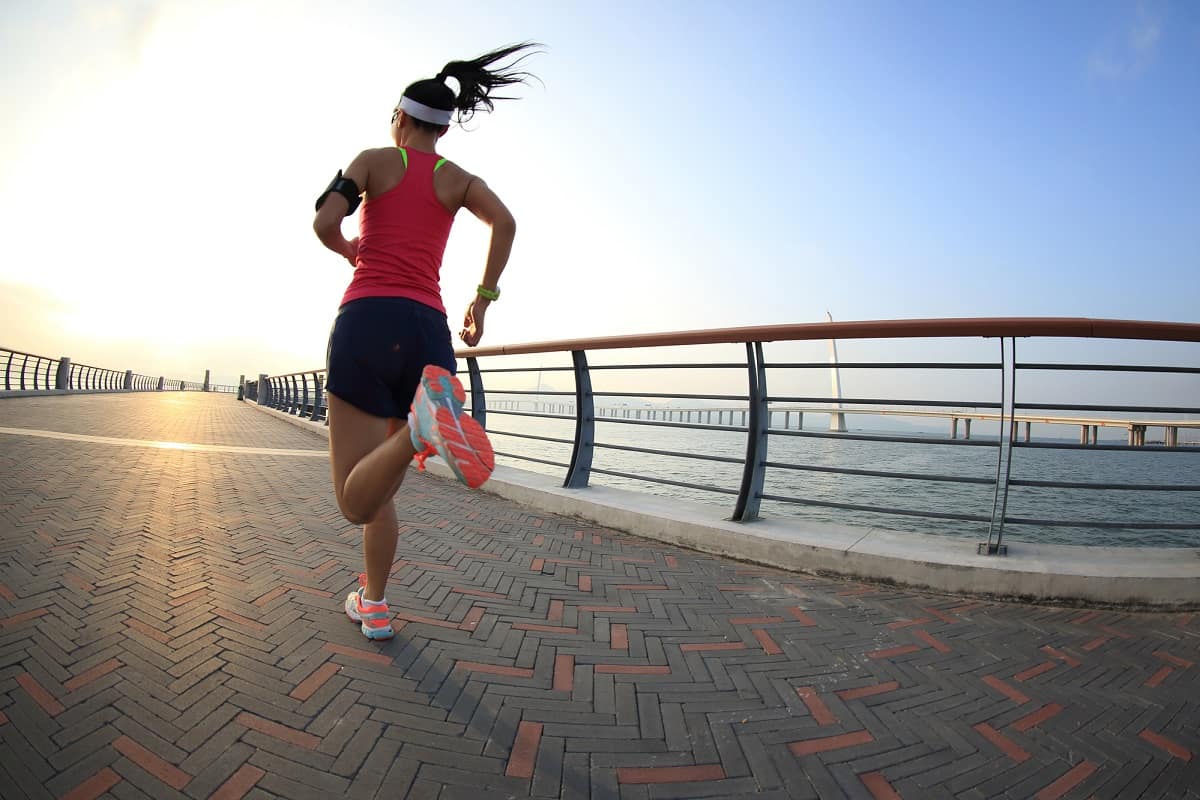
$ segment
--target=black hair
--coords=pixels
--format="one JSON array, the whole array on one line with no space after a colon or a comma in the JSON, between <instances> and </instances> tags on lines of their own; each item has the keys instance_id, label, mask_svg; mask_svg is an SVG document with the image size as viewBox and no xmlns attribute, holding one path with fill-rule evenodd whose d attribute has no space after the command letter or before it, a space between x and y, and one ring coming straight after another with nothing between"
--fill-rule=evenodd
<instances>
[{"instance_id":1,"label":"black hair","mask_svg":"<svg viewBox=\"0 0 1200 800\"><path fill-rule=\"evenodd\" d=\"M403 95L433 108L454 112L458 124L469 121L478 110L493 111L495 100L516 98L491 95L494 89L525 82L534 75L516 68L533 52L526 52L504 68L488 69L494 64L524 51L543 46L536 43L521 43L500 48L468 61L452 61L447 63L435 77L414 82L404 90ZM444 127L413 118L409 118L421 128L437 131ZM457 95L444 81L448 78L456 79L460 87Z\"/></svg>"}]
</instances>

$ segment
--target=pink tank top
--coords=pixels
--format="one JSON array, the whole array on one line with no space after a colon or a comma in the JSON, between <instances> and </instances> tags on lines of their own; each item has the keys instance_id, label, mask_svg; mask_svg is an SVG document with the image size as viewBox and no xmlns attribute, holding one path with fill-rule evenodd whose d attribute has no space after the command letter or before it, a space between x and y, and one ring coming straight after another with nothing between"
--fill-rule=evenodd
<instances>
[{"instance_id":1,"label":"pink tank top","mask_svg":"<svg viewBox=\"0 0 1200 800\"><path fill-rule=\"evenodd\" d=\"M445 160L436 154L400 149L406 164L406 172L399 184L383 194L365 199L360 216L360 239L354 276L342 299L342 304L364 297L403 297L415 300L445 313L439 281L441 263L454 217L437 199L433 186L434 171Z\"/></svg>"}]
</instances>

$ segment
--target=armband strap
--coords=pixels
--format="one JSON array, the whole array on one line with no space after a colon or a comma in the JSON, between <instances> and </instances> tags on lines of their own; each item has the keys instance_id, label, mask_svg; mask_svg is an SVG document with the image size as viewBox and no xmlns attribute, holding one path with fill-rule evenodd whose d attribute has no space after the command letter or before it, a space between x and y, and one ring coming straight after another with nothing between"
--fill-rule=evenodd
<instances>
[{"instance_id":1,"label":"armband strap","mask_svg":"<svg viewBox=\"0 0 1200 800\"><path fill-rule=\"evenodd\" d=\"M488 289L481 284L477 288L477 294L481 297L490 301L497 301L501 293L499 289L494 290Z\"/></svg>"},{"instance_id":2,"label":"armband strap","mask_svg":"<svg viewBox=\"0 0 1200 800\"><path fill-rule=\"evenodd\" d=\"M328 196L332 193L337 193L343 196L348 202L347 216L354 213L361 201L361 191L353 179L343 177L343 171L339 170L325 191L319 196L316 202L316 210L320 209Z\"/></svg>"}]
</instances>

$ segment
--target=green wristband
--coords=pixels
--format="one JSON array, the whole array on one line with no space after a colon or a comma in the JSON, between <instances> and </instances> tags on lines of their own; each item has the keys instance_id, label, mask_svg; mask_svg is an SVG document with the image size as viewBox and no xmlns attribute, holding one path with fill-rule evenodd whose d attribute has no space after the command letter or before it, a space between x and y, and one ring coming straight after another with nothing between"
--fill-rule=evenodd
<instances>
[{"instance_id":1,"label":"green wristband","mask_svg":"<svg viewBox=\"0 0 1200 800\"><path fill-rule=\"evenodd\" d=\"M490 301L497 301L501 293L499 289L494 290L488 289L481 284L477 288L477 294L481 297Z\"/></svg>"}]
</instances>

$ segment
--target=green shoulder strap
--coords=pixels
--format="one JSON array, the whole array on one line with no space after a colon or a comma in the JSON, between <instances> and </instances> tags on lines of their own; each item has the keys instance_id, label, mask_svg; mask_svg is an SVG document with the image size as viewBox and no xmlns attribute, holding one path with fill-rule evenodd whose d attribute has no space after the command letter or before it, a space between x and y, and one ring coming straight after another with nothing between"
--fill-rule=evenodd
<instances>
[{"instance_id":1,"label":"green shoulder strap","mask_svg":"<svg viewBox=\"0 0 1200 800\"><path fill-rule=\"evenodd\" d=\"M447 159L441 157L436 163L434 168L434 172L441 168L446 162L447 164Z\"/></svg>"},{"instance_id":2,"label":"green shoulder strap","mask_svg":"<svg viewBox=\"0 0 1200 800\"><path fill-rule=\"evenodd\" d=\"M408 166L408 158L406 150L404 147L398 147L399 152L401 153L406 170L407 170Z\"/></svg>"}]
</instances>

